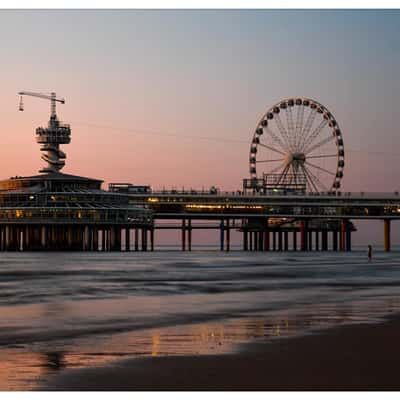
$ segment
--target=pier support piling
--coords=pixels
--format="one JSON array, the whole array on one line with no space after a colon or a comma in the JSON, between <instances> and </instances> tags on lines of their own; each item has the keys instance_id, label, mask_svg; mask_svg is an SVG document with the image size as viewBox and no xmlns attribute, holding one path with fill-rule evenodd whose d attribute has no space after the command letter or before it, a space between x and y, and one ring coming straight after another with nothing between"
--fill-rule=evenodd
<instances>
[{"instance_id":1,"label":"pier support piling","mask_svg":"<svg viewBox=\"0 0 400 400\"><path fill-rule=\"evenodd\" d=\"M301 251L306 251L307 249L307 221L305 220L301 220L300 223L300 247Z\"/></svg>"},{"instance_id":2,"label":"pier support piling","mask_svg":"<svg viewBox=\"0 0 400 400\"><path fill-rule=\"evenodd\" d=\"M184 218L182 221L181 236L182 236L181 240L182 246L182 251L185 251L186 249L186 221Z\"/></svg>"},{"instance_id":3,"label":"pier support piling","mask_svg":"<svg viewBox=\"0 0 400 400\"><path fill-rule=\"evenodd\" d=\"M125 251L130 251L130 230L131 229L127 228L125 230Z\"/></svg>"},{"instance_id":4,"label":"pier support piling","mask_svg":"<svg viewBox=\"0 0 400 400\"><path fill-rule=\"evenodd\" d=\"M278 232L278 250L281 251L283 250L283 242L282 244L283 238L282 232L280 229Z\"/></svg>"},{"instance_id":5,"label":"pier support piling","mask_svg":"<svg viewBox=\"0 0 400 400\"><path fill-rule=\"evenodd\" d=\"M389 219L384 219L384 251L389 252L391 249L391 220Z\"/></svg>"},{"instance_id":6,"label":"pier support piling","mask_svg":"<svg viewBox=\"0 0 400 400\"><path fill-rule=\"evenodd\" d=\"M226 224L226 251L230 252L230 221L231 220L227 219Z\"/></svg>"},{"instance_id":7,"label":"pier support piling","mask_svg":"<svg viewBox=\"0 0 400 400\"><path fill-rule=\"evenodd\" d=\"M151 228L150 231L150 251L154 251L154 228ZM189 246L189 250L191 250L191 242L188 243L190 243Z\"/></svg>"},{"instance_id":8,"label":"pier support piling","mask_svg":"<svg viewBox=\"0 0 400 400\"><path fill-rule=\"evenodd\" d=\"M327 251L328 249L328 231L324 230L323 232L322 230L322 251Z\"/></svg>"},{"instance_id":9,"label":"pier support piling","mask_svg":"<svg viewBox=\"0 0 400 400\"><path fill-rule=\"evenodd\" d=\"M220 222L220 251L223 251L224 249L224 231L224 221L223 218Z\"/></svg>"},{"instance_id":10,"label":"pier support piling","mask_svg":"<svg viewBox=\"0 0 400 400\"><path fill-rule=\"evenodd\" d=\"M338 251L338 233L335 229L333 232L332 230L332 237L333 245L332 243L333 249L334 251Z\"/></svg>"},{"instance_id":11,"label":"pier support piling","mask_svg":"<svg viewBox=\"0 0 400 400\"><path fill-rule=\"evenodd\" d=\"M259 246L258 244L259 251L264 251L264 231L260 230L262 231L259 231L258 236L259 234Z\"/></svg>"},{"instance_id":12,"label":"pier support piling","mask_svg":"<svg viewBox=\"0 0 400 400\"><path fill-rule=\"evenodd\" d=\"M139 232L138 228L135 228L134 233L134 241L135 251L138 251L139 249Z\"/></svg>"},{"instance_id":13,"label":"pier support piling","mask_svg":"<svg viewBox=\"0 0 400 400\"><path fill-rule=\"evenodd\" d=\"M345 251L346 249L346 236L347 224L347 220L343 220L341 221L340 238L340 249L341 251Z\"/></svg>"},{"instance_id":14,"label":"pier support piling","mask_svg":"<svg viewBox=\"0 0 400 400\"><path fill-rule=\"evenodd\" d=\"M264 251L269 251L270 249L270 234L268 226L268 217L265 222L264 239Z\"/></svg>"},{"instance_id":15,"label":"pier support piling","mask_svg":"<svg viewBox=\"0 0 400 400\"><path fill-rule=\"evenodd\" d=\"M351 230L349 224L347 224L346 235L346 251L351 251L352 244L351 241Z\"/></svg>"},{"instance_id":16,"label":"pier support piling","mask_svg":"<svg viewBox=\"0 0 400 400\"><path fill-rule=\"evenodd\" d=\"M284 231L284 250L287 251L288 251L289 247L289 238L288 231Z\"/></svg>"},{"instance_id":17,"label":"pier support piling","mask_svg":"<svg viewBox=\"0 0 400 400\"><path fill-rule=\"evenodd\" d=\"M188 232L188 251L192 251L192 226L191 219L188 219L187 234Z\"/></svg>"},{"instance_id":18,"label":"pier support piling","mask_svg":"<svg viewBox=\"0 0 400 400\"><path fill-rule=\"evenodd\" d=\"M245 228L243 231L243 249L244 251L248 251L248 232Z\"/></svg>"},{"instance_id":19,"label":"pier support piling","mask_svg":"<svg viewBox=\"0 0 400 400\"><path fill-rule=\"evenodd\" d=\"M317 229L315 232L315 250L318 251L319 251L320 248L319 243L319 232Z\"/></svg>"}]
</instances>

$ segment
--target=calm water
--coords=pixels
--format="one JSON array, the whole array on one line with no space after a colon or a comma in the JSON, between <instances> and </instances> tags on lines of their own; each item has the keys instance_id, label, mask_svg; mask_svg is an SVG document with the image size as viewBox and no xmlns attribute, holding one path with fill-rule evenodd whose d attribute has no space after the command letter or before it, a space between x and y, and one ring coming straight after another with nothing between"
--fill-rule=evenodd
<instances>
[{"instance_id":1,"label":"calm water","mask_svg":"<svg viewBox=\"0 0 400 400\"><path fill-rule=\"evenodd\" d=\"M367 262L365 251L347 253L248 253L238 252L224 253L203 251L188 253L161 251L152 253L91 254L87 253L40 253L0 254L0 389L31 389L44 382L46 378L62 369L99 365L125 357L160 356L171 354L203 354L233 351L237 344L252 340L266 340L344 323L377 321L385 314L400 311L400 253L375 253L372 264Z\"/></svg>"}]
</instances>

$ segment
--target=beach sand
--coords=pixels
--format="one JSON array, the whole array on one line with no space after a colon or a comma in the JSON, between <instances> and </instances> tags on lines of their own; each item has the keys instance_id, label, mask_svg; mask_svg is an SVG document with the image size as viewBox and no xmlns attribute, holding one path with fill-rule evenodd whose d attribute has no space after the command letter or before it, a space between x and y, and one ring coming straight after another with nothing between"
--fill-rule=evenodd
<instances>
[{"instance_id":1,"label":"beach sand","mask_svg":"<svg viewBox=\"0 0 400 400\"><path fill-rule=\"evenodd\" d=\"M241 346L238 352L233 354L194 356L177 356L155 357L129 360L108 365L103 367L67 370L50 378L39 390L122 390L126 391L141 390L337 390L400 390L400 379L398 371L400 363L400 315L378 324L363 324L342 326L300 337L278 339L265 343L253 343Z\"/></svg>"}]
</instances>

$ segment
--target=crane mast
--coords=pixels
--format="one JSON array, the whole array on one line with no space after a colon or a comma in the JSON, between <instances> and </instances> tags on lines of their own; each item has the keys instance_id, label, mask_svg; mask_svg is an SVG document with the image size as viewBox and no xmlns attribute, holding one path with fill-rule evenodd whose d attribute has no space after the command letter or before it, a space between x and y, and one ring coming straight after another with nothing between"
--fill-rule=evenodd
<instances>
[{"instance_id":1,"label":"crane mast","mask_svg":"<svg viewBox=\"0 0 400 400\"><path fill-rule=\"evenodd\" d=\"M43 146L40 149L43 153L41 157L48 165L38 172L49 173L56 173L64 167L66 155L59 147L60 144L66 144L70 143L70 138L71 130L69 125L65 124L61 124L56 115L56 103L65 104L65 99L57 97L55 91L49 94L26 91L21 91L17 93L20 95L19 111L24 111L23 96L29 96L44 99L50 101L50 118L47 129L40 127L36 129L36 141Z\"/></svg>"}]
</instances>

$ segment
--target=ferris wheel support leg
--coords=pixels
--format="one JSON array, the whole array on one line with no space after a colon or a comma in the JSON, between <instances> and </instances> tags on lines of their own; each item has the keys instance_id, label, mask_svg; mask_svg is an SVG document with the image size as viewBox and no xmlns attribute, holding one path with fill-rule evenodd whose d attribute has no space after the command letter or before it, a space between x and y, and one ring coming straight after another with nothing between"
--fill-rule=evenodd
<instances>
[{"instance_id":1,"label":"ferris wheel support leg","mask_svg":"<svg viewBox=\"0 0 400 400\"><path fill-rule=\"evenodd\" d=\"M391 228L390 230L391 224L391 220L389 219L384 219L384 249L387 253L388 252L391 250Z\"/></svg>"}]
</instances>

